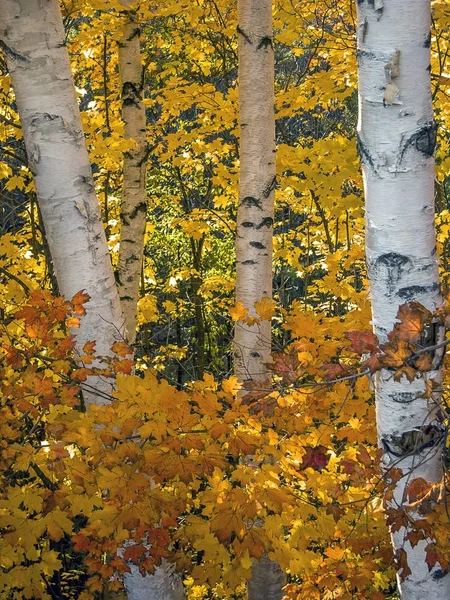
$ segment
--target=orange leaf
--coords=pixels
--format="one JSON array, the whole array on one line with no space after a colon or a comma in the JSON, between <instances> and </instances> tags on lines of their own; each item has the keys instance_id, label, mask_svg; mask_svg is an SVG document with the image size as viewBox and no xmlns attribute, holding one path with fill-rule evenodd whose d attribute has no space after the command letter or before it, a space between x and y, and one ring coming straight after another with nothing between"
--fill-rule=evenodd
<instances>
[{"instance_id":1,"label":"orange leaf","mask_svg":"<svg viewBox=\"0 0 450 600\"><path fill-rule=\"evenodd\" d=\"M84 315L86 311L83 304L89 301L90 297L84 290L81 290L76 293L72 299L72 303L74 312L79 315Z\"/></svg>"}]
</instances>

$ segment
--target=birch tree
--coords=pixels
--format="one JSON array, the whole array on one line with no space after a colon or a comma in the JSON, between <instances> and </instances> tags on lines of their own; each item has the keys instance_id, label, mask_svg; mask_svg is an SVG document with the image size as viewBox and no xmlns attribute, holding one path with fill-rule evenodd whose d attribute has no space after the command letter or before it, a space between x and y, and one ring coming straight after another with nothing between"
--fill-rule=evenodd
<instances>
[{"instance_id":1,"label":"birch tree","mask_svg":"<svg viewBox=\"0 0 450 600\"><path fill-rule=\"evenodd\" d=\"M90 295L86 314L80 322L80 328L75 330L76 348L80 355L86 341L96 340L96 351L102 355L109 355L114 342L122 339L122 314L97 199L76 97L59 4L58 0L0 0L0 39L14 88L25 141L29 165L32 172L57 280L61 294L70 299L82 288ZM158 600L177 600L185 596L181 580L173 571L173 566L166 562L153 574L143 578L136 567L131 566L131 573L125 576L125 586L129 600L153 599ZM113 384L98 377L90 377L89 388L83 390L85 399L89 403L103 404L108 401ZM130 188L134 186L136 164L130 160Z\"/></svg>"},{"instance_id":2,"label":"birch tree","mask_svg":"<svg viewBox=\"0 0 450 600\"><path fill-rule=\"evenodd\" d=\"M143 101L143 71L140 48L140 24L136 18L136 11L129 8L133 2L129 0L123 0L122 4L126 7L125 16L126 22L123 27L123 37L118 43L119 66L122 91L122 116L125 123L125 137L135 141L135 147L125 154L123 166L123 186L121 202L121 236L118 263L118 282L120 299L129 343L133 345L136 335L136 314L143 257L147 202L146 193L146 116Z\"/></svg>"},{"instance_id":3,"label":"birch tree","mask_svg":"<svg viewBox=\"0 0 450 600\"><path fill-rule=\"evenodd\" d=\"M434 222L434 158L436 127L433 116L430 89L430 1L380 0L371 1L358 0L359 119L358 142L363 171L366 203L366 255L370 284L374 330L381 342L385 342L396 321L397 310L403 303L417 301L433 312L442 302L439 281ZM402 470L404 476L395 484L394 497L388 503L388 509L402 506L405 501L405 486L413 479L420 477L431 483L441 481L442 444L440 392L427 393L429 382L442 382L442 354L434 353L432 369L418 374L412 382L404 376L396 382L391 371L385 368L375 375L378 437L383 453L382 466L388 478L389 469L394 466ZM450 580L437 563L430 571L426 562L426 547L430 540L421 540L413 547L408 539L408 529L401 527L391 535L396 554L405 552L411 573L405 579L397 577L401 600L441 599L450 597ZM423 340L423 346L433 346L443 338L443 326L438 322ZM408 510L408 518L413 520L419 516Z\"/></svg>"},{"instance_id":4,"label":"birch tree","mask_svg":"<svg viewBox=\"0 0 450 600\"><path fill-rule=\"evenodd\" d=\"M29 165L33 178L60 293L70 300L82 288L90 295L86 314L76 332L76 349L81 355L83 346L89 340L95 340L97 354L110 355L112 343L122 338L122 315L94 186L90 163L81 123L71 71L59 6L55 0L42 2L30 0L1 0L0 9L2 46L14 88L25 141ZM85 401L101 404L107 401L105 393L111 391L110 382L89 380L97 389L96 393L84 391Z\"/></svg>"},{"instance_id":5,"label":"birch tree","mask_svg":"<svg viewBox=\"0 0 450 600\"><path fill-rule=\"evenodd\" d=\"M272 298L272 251L274 200L274 191L276 182L274 92L274 61L271 0L239 0L238 7L239 84L240 157L239 201L237 219L236 258L236 301L242 303L250 316L257 316L254 302L261 302L263 298ZM270 380L267 365L271 359L271 320L261 320L258 324L250 326L242 320L236 323L234 342L235 372L240 382L252 381L265 382ZM278 564L269 561L265 555L252 569L252 577L248 585L248 600L279 600L283 595L282 588L285 584L285 577Z\"/></svg>"},{"instance_id":6,"label":"birch tree","mask_svg":"<svg viewBox=\"0 0 450 600\"><path fill-rule=\"evenodd\" d=\"M240 145L240 171L236 247L236 300L242 302L251 316L257 316L253 303L272 296L272 248L274 192L276 177L275 149L274 90L274 58L272 40L272 8L270 0L240 0L238 7ZM267 320L251 327L240 320L236 325L234 341L235 351L235 371L240 381L254 380L263 382L269 378L266 364L270 361L271 347L271 322Z\"/></svg>"}]
</instances>

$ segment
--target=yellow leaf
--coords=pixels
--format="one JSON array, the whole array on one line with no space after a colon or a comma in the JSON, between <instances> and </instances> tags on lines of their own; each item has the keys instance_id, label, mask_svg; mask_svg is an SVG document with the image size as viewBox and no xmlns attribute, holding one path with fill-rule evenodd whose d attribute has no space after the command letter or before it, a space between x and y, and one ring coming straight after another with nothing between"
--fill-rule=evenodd
<instances>
[{"instance_id":1,"label":"yellow leaf","mask_svg":"<svg viewBox=\"0 0 450 600\"><path fill-rule=\"evenodd\" d=\"M229 308L229 313L233 320L236 321L244 320L247 317L248 313L248 309L246 308L245 307L241 301L237 301L234 307Z\"/></svg>"},{"instance_id":2,"label":"yellow leaf","mask_svg":"<svg viewBox=\"0 0 450 600\"><path fill-rule=\"evenodd\" d=\"M246 569L250 569L252 566L252 560L249 554L249 552L250 551L246 550L240 561L242 566Z\"/></svg>"},{"instance_id":3,"label":"yellow leaf","mask_svg":"<svg viewBox=\"0 0 450 600\"><path fill-rule=\"evenodd\" d=\"M271 298L265 297L260 301L255 302L254 306L257 313L261 318L263 320L270 320L276 314L275 311L276 303Z\"/></svg>"}]
</instances>

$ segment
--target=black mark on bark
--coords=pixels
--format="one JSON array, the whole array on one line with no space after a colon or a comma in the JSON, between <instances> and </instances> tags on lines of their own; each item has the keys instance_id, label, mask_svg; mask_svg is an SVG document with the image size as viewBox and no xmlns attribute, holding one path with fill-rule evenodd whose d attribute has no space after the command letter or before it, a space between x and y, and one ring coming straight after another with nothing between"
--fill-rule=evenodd
<instances>
[{"instance_id":1,"label":"black mark on bark","mask_svg":"<svg viewBox=\"0 0 450 600\"><path fill-rule=\"evenodd\" d=\"M138 203L134 208L129 214L129 218L132 219L136 218L139 212L145 212L147 209L147 203L148 202L145 201Z\"/></svg>"},{"instance_id":2,"label":"black mark on bark","mask_svg":"<svg viewBox=\"0 0 450 600\"><path fill-rule=\"evenodd\" d=\"M277 184L276 176L274 176L272 180L266 185L263 191L263 194L264 198L268 198L273 190L276 188Z\"/></svg>"},{"instance_id":3,"label":"black mark on bark","mask_svg":"<svg viewBox=\"0 0 450 600\"><path fill-rule=\"evenodd\" d=\"M250 244L249 245L254 248L259 249L266 249L266 246L260 242L252 241L248 243Z\"/></svg>"},{"instance_id":4,"label":"black mark on bark","mask_svg":"<svg viewBox=\"0 0 450 600\"><path fill-rule=\"evenodd\" d=\"M360 158L361 163L369 166L376 174L377 169L370 153L367 147L360 136L357 133L357 151Z\"/></svg>"},{"instance_id":5,"label":"black mark on bark","mask_svg":"<svg viewBox=\"0 0 450 600\"><path fill-rule=\"evenodd\" d=\"M243 38L250 44L252 44L252 42L248 35L239 27L239 25L238 24L237 29L238 34L242 35Z\"/></svg>"},{"instance_id":6,"label":"black mark on bark","mask_svg":"<svg viewBox=\"0 0 450 600\"><path fill-rule=\"evenodd\" d=\"M258 50L262 48L266 48L271 47L273 50L273 45L272 38L270 37L263 37L258 44L257 49Z\"/></svg>"},{"instance_id":7,"label":"black mark on bark","mask_svg":"<svg viewBox=\"0 0 450 600\"><path fill-rule=\"evenodd\" d=\"M423 46L426 48L430 48L431 44L431 31L430 31L427 36L424 42Z\"/></svg>"},{"instance_id":8,"label":"black mark on bark","mask_svg":"<svg viewBox=\"0 0 450 600\"><path fill-rule=\"evenodd\" d=\"M410 392L397 392L396 394L391 396L392 401L393 401L400 404L407 404L411 403L415 400L417 399L417 394Z\"/></svg>"},{"instance_id":9,"label":"black mark on bark","mask_svg":"<svg viewBox=\"0 0 450 600\"><path fill-rule=\"evenodd\" d=\"M416 285L409 286L401 289L397 291L397 296L404 300L408 302L414 300L416 300L418 296L429 293L434 292L439 290L439 284L435 282L434 284L424 286Z\"/></svg>"},{"instance_id":10,"label":"black mark on bark","mask_svg":"<svg viewBox=\"0 0 450 600\"><path fill-rule=\"evenodd\" d=\"M405 271L409 271L412 266L412 261L406 256L393 252L380 255L373 265L374 279L382 278L386 283L388 290L388 294L391 295L395 291L395 287L402 277Z\"/></svg>"},{"instance_id":11,"label":"black mark on bark","mask_svg":"<svg viewBox=\"0 0 450 600\"><path fill-rule=\"evenodd\" d=\"M269 228L273 226L273 218L271 217L265 217L256 227L257 230L261 229L263 227L269 227Z\"/></svg>"},{"instance_id":12,"label":"black mark on bark","mask_svg":"<svg viewBox=\"0 0 450 600\"><path fill-rule=\"evenodd\" d=\"M243 262L240 264L247 265L252 265L257 264L256 261L250 259L250 260L241 261Z\"/></svg>"},{"instance_id":13,"label":"black mark on bark","mask_svg":"<svg viewBox=\"0 0 450 600\"><path fill-rule=\"evenodd\" d=\"M1 40L0 41L0 47L3 51L5 55L10 57L16 60L24 62L28 62L29 58L23 54L20 53L10 47Z\"/></svg>"},{"instance_id":14,"label":"black mark on bark","mask_svg":"<svg viewBox=\"0 0 450 600\"><path fill-rule=\"evenodd\" d=\"M255 227L255 223L246 221L242 223L242 226L246 228L250 228Z\"/></svg>"},{"instance_id":15,"label":"black mark on bark","mask_svg":"<svg viewBox=\"0 0 450 600\"><path fill-rule=\"evenodd\" d=\"M431 158L434 154L436 144L437 128L435 121L429 121L426 125L414 133L407 139L402 141L400 153L398 162L400 163L403 159L406 152L409 147L412 147L426 156Z\"/></svg>"},{"instance_id":16,"label":"black mark on bark","mask_svg":"<svg viewBox=\"0 0 450 600\"><path fill-rule=\"evenodd\" d=\"M262 206L261 202L262 201L257 198L251 196L248 196L244 197L241 203L243 206L247 206L249 208L255 207L260 209L261 210L262 210Z\"/></svg>"},{"instance_id":17,"label":"black mark on bark","mask_svg":"<svg viewBox=\"0 0 450 600\"><path fill-rule=\"evenodd\" d=\"M441 443L444 438L444 433L440 426L433 424L427 424L422 427L409 431L403 433L397 436L390 436L381 440L385 451L396 457L403 457L408 455L417 454L428 448L436 446Z\"/></svg>"},{"instance_id":18,"label":"black mark on bark","mask_svg":"<svg viewBox=\"0 0 450 600\"><path fill-rule=\"evenodd\" d=\"M125 106L133 106L138 107L141 99L141 91L136 85L128 81L123 83L122 90L122 101Z\"/></svg>"}]
</instances>

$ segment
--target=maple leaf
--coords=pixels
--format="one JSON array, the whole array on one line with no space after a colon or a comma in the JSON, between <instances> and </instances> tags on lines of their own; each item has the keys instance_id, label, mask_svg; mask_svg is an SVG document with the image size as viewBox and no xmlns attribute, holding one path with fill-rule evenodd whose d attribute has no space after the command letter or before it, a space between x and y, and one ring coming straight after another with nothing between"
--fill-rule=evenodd
<instances>
[{"instance_id":1,"label":"maple leaf","mask_svg":"<svg viewBox=\"0 0 450 600\"><path fill-rule=\"evenodd\" d=\"M307 451L303 457L303 461L299 468L301 470L311 468L317 471L321 471L328 463L330 459L330 454L329 456L328 449L324 446L320 445L315 447L307 447Z\"/></svg>"},{"instance_id":2,"label":"maple leaf","mask_svg":"<svg viewBox=\"0 0 450 600\"><path fill-rule=\"evenodd\" d=\"M80 321L78 317L74 315L67 319L66 323L69 328L78 328L80 325Z\"/></svg>"},{"instance_id":3,"label":"maple leaf","mask_svg":"<svg viewBox=\"0 0 450 600\"><path fill-rule=\"evenodd\" d=\"M120 342L115 342L112 346L111 348L114 353L118 356L123 358L132 355L132 352L126 342L122 341Z\"/></svg>"},{"instance_id":4,"label":"maple leaf","mask_svg":"<svg viewBox=\"0 0 450 600\"><path fill-rule=\"evenodd\" d=\"M399 322L395 326L388 336L390 340L395 339L413 342L419 340L425 324L431 321L432 317L431 312L418 302L411 302L400 306L396 317Z\"/></svg>"},{"instance_id":5,"label":"maple leaf","mask_svg":"<svg viewBox=\"0 0 450 600\"><path fill-rule=\"evenodd\" d=\"M83 350L84 354L89 356L93 355L95 351L96 341L87 341L83 346Z\"/></svg>"},{"instance_id":6,"label":"maple leaf","mask_svg":"<svg viewBox=\"0 0 450 600\"><path fill-rule=\"evenodd\" d=\"M84 290L79 290L74 296L71 301L72 306L75 313L79 315L85 315L86 311L83 304L89 301L90 297Z\"/></svg>"},{"instance_id":7,"label":"maple leaf","mask_svg":"<svg viewBox=\"0 0 450 600\"><path fill-rule=\"evenodd\" d=\"M354 352L360 355L365 354L371 354L379 350L379 342L377 336L373 332L369 331L350 331L345 333L345 337L350 341L350 349Z\"/></svg>"},{"instance_id":8,"label":"maple leaf","mask_svg":"<svg viewBox=\"0 0 450 600\"><path fill-rule=\"evenodd\" d=\"M229 308L228 311L233 320L233 321L237 321L244 320L247 316L249 311L245 307L241 301L238 301L234 306Z\"/></svg>"},{"instance_id":9,"label":"maple leaf","mask_svg":"<svg viewBox=\"0 0 450 600\"><path fill-rule=\"evenodd\" d=\"M403 581L412 573L407 561L407 555L406 551L402 548L398 548L395 553L394 560L399 578Z\"/></svg>"},{"instance_id":10,"label":"maple leaf","mask_svg":"<svg viewBox=\"0 0 450 600\"><path fill-rule=\"evenodd\" d=\"M425 549L426 555L425 561L428 567L428 570L430 571L437 565L435 564L439 564L439 556L437 551L436 550L436 545L433 543L429 543L426 547Z\"/></svg>"},{"instance_id":11,"label":"maple leaf","mask_svg":"<svg viewBox=\"0 0 450 600\"><path fill-rule=\"evenodd\" d=\"M275 310L276 302L268 297L264 297L261 301L257 301L253 304L257 313L262 320L270 320L276 314Z\"/></svg>"},{"instance_id":12,"label":"maple leaf","mask_svg":"<svg viewBox=\"0 0 450 600\"><path fill-rule=\"evenodd\" d=\"M330 381L344 377L353 374L349 366L344 364L338 363L326 363L321 365L320 369L325 371L324 378L325 381Z\"/></svg>"},{"instance_id":13,"label":"maple leaf","mask_svg":"<svg viewBox=\"0 0 450 600\"><path fill-rule=\"evenodd\" d=\"M332 504L328 505L326 510L326 514L331 515L332 515L336 523L338 522L341 517L346 513L345 509L337 504Z\"/></svg>"},{"instance_id":14,"label":"maple leaf","mask_svg":"<svg viewBox=\"0 0 450 600\"><path fill-rule=\"evenodd\" d=\"M297 354L273 353L272 356L272 362L267 364L267 368L272 371L277 375L282 378L282 382L289 384L296 382L299 376L297 372L299 366L299 362Z\"/></svg>"}]
</instances>

